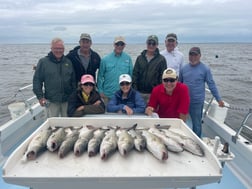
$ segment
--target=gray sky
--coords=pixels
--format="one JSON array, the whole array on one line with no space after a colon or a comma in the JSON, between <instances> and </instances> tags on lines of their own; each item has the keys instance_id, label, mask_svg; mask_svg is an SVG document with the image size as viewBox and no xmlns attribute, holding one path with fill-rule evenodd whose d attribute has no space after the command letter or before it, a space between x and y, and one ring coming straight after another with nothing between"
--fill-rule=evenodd
<instances>
[{"instance_id":1,"label":"gray sky","mask_svg":"<svg viewBox=\"0 0 252 189\"><path fill-rule=\"evenodd\" d=\"M53 37L61 37L65 42L74 43L78 42L81 33L87 33L91 34L94 43L111 43L116 35L125 35L127 43L143 43L149 34L156 34L162 42L167 34L173 32L177 34L180 42L184 43L191 42L252 42L252 0L91 0L66 0L0 0L0 44L13 43L49 43Z\"/></svg>"}]
</instances>

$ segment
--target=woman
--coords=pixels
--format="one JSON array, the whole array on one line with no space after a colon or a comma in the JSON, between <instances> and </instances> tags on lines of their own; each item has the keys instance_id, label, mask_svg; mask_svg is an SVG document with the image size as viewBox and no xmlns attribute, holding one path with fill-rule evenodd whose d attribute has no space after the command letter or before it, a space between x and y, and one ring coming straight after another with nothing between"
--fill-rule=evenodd
<instances>
[{"instance_id":1,"label":"woman","mask_svg":"<svg viewBox=\"0 0 252 189\"><path fill-rule=\"evenodd\" d=\"M101 114L105 112L105 106L102 100L101 101L101 97L95 88L95 83L94 79L92 75L86 74L81 77L81 81L77 90L70 95L68 102L68 108L67 112L69 117L78 117L82 116L86 114Z\"/></svg>"},{"instance_id":2,"label":"woman","mask_svg":"<svg viewBox=\"0 0 252 189\"><path fill-rule=\"evenodd\" d=\"M129 74L121 74L119 78L120 90L117 91L108 103L107 107L107 111L110 112L126 113L127 115L131 115L135 113L144 113L146 104L145 103L139 92L138 92L131 87L131 84L132 80Z\"/></svg>"}]
</instances>

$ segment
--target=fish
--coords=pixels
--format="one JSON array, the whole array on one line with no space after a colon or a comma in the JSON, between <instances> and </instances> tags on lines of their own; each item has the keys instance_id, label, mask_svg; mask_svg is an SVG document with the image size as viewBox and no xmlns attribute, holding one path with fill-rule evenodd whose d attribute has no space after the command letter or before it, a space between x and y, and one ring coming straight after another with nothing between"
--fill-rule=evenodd
<instances>
[{"instance_id":1,"label":"fish","mask_svg":"<svg viewBox=\"0 0 252 189\"><path fill-rule=\"evenodd\" d=\"M184 135L178 133L170 130L168 129L161 129L161 133L162 132L167 136L173 139L182 145L183 149L184 149L189 152L195 155L200 156L204 156L204 152L200 145L195 142L191 137Z\"/></svg>"},{"instance_id":2,"label":"fish","mask_svg":"<svg viewBox=\"0 0 252 189\"><path fill-rule=\"evenodd\" d=\"M168 158L168 152L166 147L162 140L160 138L146 130L142 130L142 135L145 137L146 141L146 145L147 149L153 156L159 160L167 160Z\"/></svg>"},{"instance_id":3,"label":"fish","mask_svg":"<svg viewBox=\"0 0 252 189\"><path fill-rule=\"evenodd\" d=\"M149 132L155 135L161 139L164 143L169 151L176 152L176 153L181 152L184 150L181 144L176 141L173 139L165 135L165 134L155 127L152 127L148 129Z\"/></svg>"},{"instance_id":4,"label":"fish","mask_svg":"<svg viewBox=\"0 0 252 189\"><path fill-rule=\"evenodd\" d=\"M49 137L52 133L52 129L53 128L49 127L48 128L41 130L35 135L29 143L25 153L24 154L23 159L22 157L22 162L24 162L28 160L35 160L40 153L46 150L46 147L47 141Z\"/></svg>"},{"instance_id":5,"label":"fish","mask_svg":"<svg viewBox=\"0 0 252 189\"><path fill-rule=\"evenodd\" d=\"M67 134L68 133L64 130L67 128L59 127L56 131L51 134L47 141L47 149L52 152L56 151L60 146L63 141L64 141Z\"/></svg>"},{"instance_id":6,"label":"fish","mask_svg":"<svg viewBox=\"0 0 252 189\"><path fill-rule=\"evenodd\" d=\"M119 152L122 156L126 156L134 147L134 140L132 136L128 133L128 129L120 129L118 130L117 130L116 134L118 138L117 143Z\"/></svg>"},{"instance_id":7,"label":"fish","mask_svg":"<svg viewBox=\"0 0 252 189\"><path fill-rule=\"evenodd\" d=\"M117 147L117 143L118 137L117 139L116 131L118 128L113 128L109 130L105 133L105 136L102 141L100 147L100 157L102 160L106 160L110 155L116 151Z\"/></svg>"},{"instance_id":8,"label":"fish","mask_svg":"<svg viewBox=\"0 0 252 189\"><path fill-rule=\"evenodd\" d=\"M90 157L94 156L98 153L100 146L101 143L103 138L104 138L106 130L104 129L97 129L95 132L94 130L93 137L89 140L87 148L89 158Z\"/></svg>"},{"instance_id":9,"label":"fish","mask_svg":"<svg viewBox=\"0 0 252 189\"><path fill-rule=\"evenodd\" d=\"M67 135L65 140L62 143L59 148L58 152L58 156L59 158L63 158L72 150L73 150L75 142L76 142L79 136L79 131L77 130L75 130L68 133L71 133Z\"/></svg>"},{"instance_id":10,"label":"fish","mask_svg":"<svg viewBox=\"0 0 252 189\"><path fill-rule=\"evenodd\" d=\"M83 152L87 150L88 143L91 138L93 137L93 133L95 130L96 129L92 126L88 125L79 130L79 136L77 140L74 145L74 152L75 156L80 156Z\"/></svg>"},{"instance_id":11,"label":"fish","mask_svg":"<svg viewBox=\"0 0 252 189\"><path fill-rule=\"evenodd\" d=\"M141 132L137 132L135 129L131 129L128 131L129 133L132 137L134 141L134 146L136 150L140 152L144 151L146 147L146 143L145 138L139 133Z\"/></svg>"}]
</instances>

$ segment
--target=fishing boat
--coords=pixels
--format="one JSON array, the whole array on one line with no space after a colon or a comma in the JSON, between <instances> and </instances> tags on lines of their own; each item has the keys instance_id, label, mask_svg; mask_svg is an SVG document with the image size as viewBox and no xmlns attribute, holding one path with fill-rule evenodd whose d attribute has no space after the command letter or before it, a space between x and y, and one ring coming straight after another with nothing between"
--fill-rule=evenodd
<instances>
[{"instance_id":1,"label":"fishing boat","mask_svg":"<svg viewBox=\"0 0 252 189\"><path fill-rule=\"evenodd\" d=\"M225 123L225 119L228 109L232 108L226 102L226 107L222 108L218 107L217 103L213 97L208 97L205 102L203 122L203 137L201 141L191 130L190 126L178 119L164 119L154 118L143 115L130 117L107 114L96 116L92 115L79 118L47 118L46 110L38 104L35 96L22 100L26 108L20 112L12 112L12 119L0 127L0 151L1 173L0 188L9 189L22 189L32 188L36 189L45 188L109 188L182 188L198 188L202 189L235 188L243 189L252 187L251 174L252 176L252 145L250 141L241 135L241 131L247 129L252 130L246 123L252 113L250 108L241 125L240 129L236 132ZM181 129L196 140L199 145L204 149L205 154L204 158L186 154L180 157L172 154L170 164L169 170L165 164L160 163L146 154L143 157L138 154L133 156L127 161L118 155L113 156L113 161L102 163L96 159L85 159L84 163L92 165L97 164L88 168L79 170L83 164L77 160L70 157L60 161L56 156L49 153L37 160L23 164L20 161L26 146L33 136L43 128L49 125L59 125L66 126L70 124L78 125L83 122L100 126L104 124L118 124L131 125L137 122L140 124L170 124ZM223 155L216 152L224 146L229 150ZM25 90L30 90L32 86L30 85L17 90L21 93ZM141 159L142 167L138 167L140 162L135 159ZM63 166L67 167L65 171L61 171Z\"/></svg>"}]
</instances>

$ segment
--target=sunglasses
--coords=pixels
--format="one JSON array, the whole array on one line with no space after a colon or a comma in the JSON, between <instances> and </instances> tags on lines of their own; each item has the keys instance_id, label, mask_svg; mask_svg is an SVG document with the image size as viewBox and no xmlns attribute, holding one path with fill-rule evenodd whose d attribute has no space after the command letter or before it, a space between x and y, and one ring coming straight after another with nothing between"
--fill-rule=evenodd
<instances>
[{"instance_id":1,"label":"sunglasses","mask_svg":"<svg viewBox=\"0 0 252 189\"><path fill-rule=\"evenodd\" d=\"M150 46L156 46L156 43L154 42L148 42L147 44Z\"/></svg>"},{"instance_id":2,"label":"sunglasses","mask_svg":"<svg viewBox=\"0 0 252 189\"><path fill-rule=\"evenodd\" d=\"M189 55L192 56L197 56L198 54L194 52L190 52Z\"/></svg>"},{"instance_id":3,"label":"sunglasses","mask_svg":"<svg viewBox=\"0 0 252 189\"><path fill-rule=\"evenodd\" d=\"M130 84L130 82L122 82L121 81L120 86L126 86L124 85L129 86Z\"/></svg>"},{"instance_id":4,"label":"sunglasses","mask_svg":"<svg viewBox=\"0 0 252 189\"><path fill-rule=\"evenodd\" d=\"M175 40L173 39L169 39L166 41L171 42L175 42Z\"/></svg>"},{"instance_id":5,"label":"sunglasses","mask_svg":"<svg viewBox=\"0 0 252 189\"><path fill-rule=\"evenodd\" d=\"M122 42L118 42L114 44L117 46L124 46L126 44Z\"/></svg>"},{"instance_id":6,"label":"sunglasses","mask_svg":"<svg viewBox=\"0 0 252 189\"><path fill-rule=\"evenodd\" d=\"M92 86L93 88L94 84L92 83L88 82L81 85L88 86Z\"/></svg>"},{"instance_id":7,"label":"sunglasses","mask_svg":"<svg viewBox=\"0 0 252 189\"><path fill-rule=\"evenodd\" d=\"M176 81L176 79L172 78L166 78L162 80L167 83L167 82L171 82L172 83Z\"/></svg>"}]
</instances>

